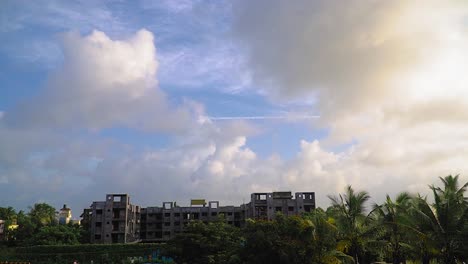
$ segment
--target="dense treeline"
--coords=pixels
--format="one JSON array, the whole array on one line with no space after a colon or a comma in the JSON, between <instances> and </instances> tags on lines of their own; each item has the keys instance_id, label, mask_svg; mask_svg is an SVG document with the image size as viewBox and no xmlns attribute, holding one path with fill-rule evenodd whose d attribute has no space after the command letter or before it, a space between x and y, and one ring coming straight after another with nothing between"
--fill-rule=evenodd
<instances>
[{"instance_id":1,"label":"dense treeline","mask_svg":"<svg viewBox=\"0 0 468 264\"><path fill-rule=\"evenodd\" d=\"M393 198L388 196L382 204L369 205L370 195L364 191L356 191L349 185L343 194L329 197L333 205L325 210L319 208L305 215L288 217L278 214L275 221L248 220L245 227L241 229L229 225L221 218L216 222L206 224L194 221L189 224L185 231L167 244L160 247L163 255L172 257L176 263L325 263L367 263L378 262L401 263L468 263L468 199L465 195L468 183L461 185L458 176L448 176L441 179L441 187L430 186L431 195L427 197L402 193ZM11 221L14 214L20 227L7 234L10 243L14 246L57 244L73 244L86 243L88 236L82 226L57 226L47 204L37 204L26 214L22 212L16 214L12 208L0 208L0 217Z\"/></svg>"},{"instance_id":2,"label":"dense treeline","mask_svg":"<svg viewBox=\"0 0 468 264\"><path fill-rule=\"evenodd\" d=\"M20 246L53 245L74 245L89 242L89 236L86 229L77 224L59 225L56 216L55 208L45 203L38 203L29 209L29 212L19 211L17 214L13 207L4 208L0 207L0 219L5 221L4 239L3 244L10 246Z\"/></svg>"}]
</instances>

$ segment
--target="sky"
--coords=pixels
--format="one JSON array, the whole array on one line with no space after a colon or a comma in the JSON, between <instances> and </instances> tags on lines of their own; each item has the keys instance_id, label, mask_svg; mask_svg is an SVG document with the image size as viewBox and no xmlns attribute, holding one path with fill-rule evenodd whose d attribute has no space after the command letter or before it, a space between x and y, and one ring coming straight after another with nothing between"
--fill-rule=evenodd
<instances>
[{"instance_id":1,"label":"sky","mask_svg":"<svg viewBox=\"0 0 468 264\"><path fill-rule=\"evenodd\" d=\"M0 6L0 205L24 209L35 203L46 202L58 208L65 204L72 208L75 218L94 201L104 200L106 193L129 193L133 203L145 206L160 206L164 200L187 206L191 198L218 200L225 205L237 205L248 201L251 192L292 191L315 191L318 206L326 207L330 204L327 196L342 193L347 185L370 192L372 202L380 203L387 193L392 197L401 191L428 194L428 184L439 184L438 177L459 174L461 182L468 181L468 55L468 3L464 1L376 1L368 0L343 2L323 0L314 1L246 0L222 1L183 0L87 1L42 1L2 0Z\"/></svg>"}]
</instances>

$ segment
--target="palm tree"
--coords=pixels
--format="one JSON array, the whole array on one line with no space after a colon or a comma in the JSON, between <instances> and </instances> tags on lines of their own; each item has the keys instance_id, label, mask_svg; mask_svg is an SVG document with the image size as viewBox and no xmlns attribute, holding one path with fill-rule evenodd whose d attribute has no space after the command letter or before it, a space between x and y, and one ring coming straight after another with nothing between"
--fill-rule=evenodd
<instances>
[{"instance_id":1,"label":"palm tree","mask_svg":"<svg viewBox=\"0 0 468 264\"><path fill-rule=\"evenodd\" d=\"M457 258L460 259L463 253L464 239L462 233L468 222L468 198L463 196L468 186L468 182L460 187L458 182L459 176L454 176L450 175L443 178L439 177L444 184L443 189L432 185L430 187L434 197L434 204L430 205L426 199L419 198L417 202L417 207L415 211L415 215L418 219L421 226L426 226L427 230L419 230L422 231L429 231L429 236L437 245L440 250L440 258L443 263L455 263Z\"/></svg>"},{"instance_id":2,"label":"palm tree","mask_svg":"<svg viewBox=\"0 0 468 264\"><path fill-rule=\"evenodd\" d=\"M406 238L408 233L413 231L410 215L409 217L408 213L412 204L412 197L408 193L404 192L398 195L393 202L389 195L386 196L386 201L381 205L375 204L373 210L370 215L372 215L376 221L376 227L382 228L383 233L382 236L386 239L385 243L391 254L392 262L396 264L404 262L405 257L403 253L403 248L410 248Z\"/></svg>"},{"instance_id":3,"label":"palm tree","mask_svg":"<svg viewBox=\"0 0 468 264\"><path fill-rule=\"evenodd\" d=\"M326 212L322 208L318 208L309 213L304 215L304 219L310 223L313 228L312 231L312 241L313 255L310 263L324 264L327 263L343 263L352 262L353 258L336 249L337 244L336 237L338 230L334 222L334 219L328 216Z\"/></svg>"},{"instance_id":4,"label":"palm tree","mask_svg":"<svg viewBox=\"0 0 468 264\"><path fill-rule=\"evenodd\" d=\"M366 236L365 209L364 203L370 199L369 193L362 191L356 193L350 185L346 189L346 193L337 197L335 196L328 196L332 203L332 207L336 213L337 225L339 228L339 232L340 240L337 246L347 254L353 257L355 263L359 263L359 259L364 252L364 248Z\"/></svg>"}]
</instances>

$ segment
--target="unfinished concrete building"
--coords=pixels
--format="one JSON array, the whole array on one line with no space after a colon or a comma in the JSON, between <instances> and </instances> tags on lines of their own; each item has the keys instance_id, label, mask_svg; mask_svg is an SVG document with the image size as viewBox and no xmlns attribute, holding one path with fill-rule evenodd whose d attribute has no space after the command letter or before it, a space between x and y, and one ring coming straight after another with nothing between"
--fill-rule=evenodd
<instances>
[{"instance_id":1,"label":"unfinished concrete building","mask_svg":"<svg viewBox=\"0 0 468 264\"><path fill-rule=\"evenodd\" d=\"M139 235L140 207L130 203L130 197L126 194L107 194L105 201L94 201L88 210L86 208L82 216L82 220L89 229L91 234L90 241L92 243L102 243L106 244L113 243L128 243L140 241Z\"/></svg>"},{"instance_id":2,"label":"unfinished concrete building","mask_svg":"<svg viewBox=\"0 0 468 264\"><path fill-rule=\"evenodd\" d=\"M224 216L224 221L234 226L243 227L247 218L273 220L278 212L288 216L309 212L315 208L315 192L298 192L293 199L292 192L273 192L271 193L251 193L251 201L247 204L243 204L239 206L220 206L219 201L211 201L207 202L203 199L191 200L190 206L179 206L174 202L163 202L162 206L141 208L130 203L130 197L126 194L108 194L105 201L93 203L89 209L85 209L82 218L83 225L89 229L91 234L90 243L128 243L141 241L146 242L160 242L169 240L184 230L190 221L195 220L201 221L206 223L218 220L220 215Z\"/></svg>"},{"instance_id":3,"label":"unfinished concrete building","mask_svg":"<svg viewBox=\"0 0 468 264\"><path fill-rule=\"evenodd\" d=\"M140 236L143 241L166 241L172 238L179 233L183 231L184 228L190 221L195 220L202 221L206 223L217 220L221 214L224 216L224 220L229 224L239 227L243 226L245 221L245 210L243 206L219 206L219 201L209 201L208 205L204 204L202 205L194 204L193 199L190 207L180 207L171 202L164 202L162 207L152 207L142 208L141 213L141 229Z\"/></svg>"},{"instance_id":4,"label":"unfinished concrete building","mask_svg":"<svg viewBox=\"0 0 468 264\"><path fill-rule=\"evenodd\" d=\"M286 216L297 215L306 212L311 212L315 207L315 192L299 192L295 193L295 198L294 200L291 192L273 192L271 193L255 193L251 194L251 202L247 206L248 210L247 217L255 219L259 219L270 220L274 219L277 213L281 213Z\"/></svg>"}]
</instances>

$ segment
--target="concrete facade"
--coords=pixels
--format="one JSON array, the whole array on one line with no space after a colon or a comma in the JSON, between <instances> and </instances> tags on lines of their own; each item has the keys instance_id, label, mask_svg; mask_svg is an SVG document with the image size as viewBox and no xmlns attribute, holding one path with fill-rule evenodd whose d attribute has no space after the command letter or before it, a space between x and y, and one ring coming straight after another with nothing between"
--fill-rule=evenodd
<instances>
[{"instance_id":1,"label":"concrete facade","mask_svg":"<svg viewBox=\"0 0 468 264\"><path fill-rule=\"evenodd\" d=\"M240 227L244 225L245 221L245 209L241 206L219 206L219 201L210 201L207 206L195 207L197 206L183 207L176 206L171 202L164 202L162 207L152 207L142 208L141 213L141 227L140 238L144 241L166 241L172 238L179 233L183 231L184 227L192 220L198 220L206 223L217 220L220 215L223 215L225 220L229 224Z\"/></svg>"},{"instance_id":2,"label":"concrete facade","mask_svg":"<svg viewBox=\"0 0 468 264\"><path fill-rule=\"evenodd\" d=\"M91 234L90 241L92 243L101 243L105 244L114 243L129 243L139 241L140 223L140 207L130 203L130 197L126 194L106 194L106 201L101 201L93 202L89 209L86 209L82 215L82 221L89 229Z\"/></svg>"},{"instance_id":3,"label":"concrete facade","mask_svg":"<svg viewBox=\"0 0 468 264\"><path fill-rule=\"evenodd\" d=\"M255 219L274 220L277 213L281 213L284 215L288 216L301 214L307 212L311 212L315 207L315 192L296 192L294 200L291 192L274 192L270 193L251 193L251 202L247 206L248 210L247 217Z\"/></svg>"},{"instance_id":4,"label":"concrete facade","mask_svg":"<svg viewBox=\"0 0 468 264\"><path fill-rule=\"evenodd\" d=\"M196 220L207 223L218 220L221 214L228 224L239 227L243 227L247 218L273 220L278 212L290 216L312 211L315 207L315 192L298 192L293 199L292 192L273 192L271 193L253 193L249 203L238 206L220 206L219 201L210 201L206 204L203 199L192 200L191 206L177 206L175 202L163 202L161 207L156 206L143 208L130 204L130 197L126 194L106 194L106 201L93 202L90 208L84 210L82 217L82 224L90 230L91 235L90 239L91 243L114 243L149 242L161 242L169 240L184 230L185 226L191 221Z\"/></svg>"}]
</instances>

